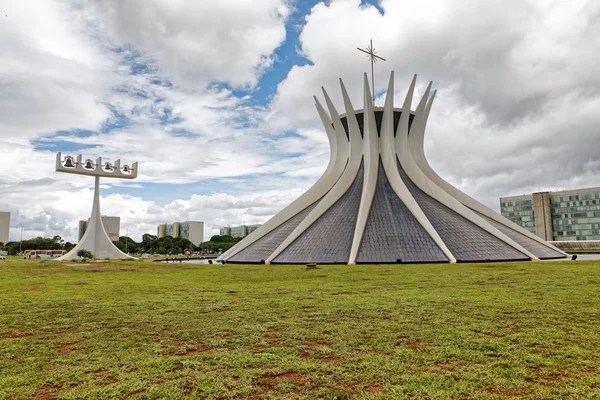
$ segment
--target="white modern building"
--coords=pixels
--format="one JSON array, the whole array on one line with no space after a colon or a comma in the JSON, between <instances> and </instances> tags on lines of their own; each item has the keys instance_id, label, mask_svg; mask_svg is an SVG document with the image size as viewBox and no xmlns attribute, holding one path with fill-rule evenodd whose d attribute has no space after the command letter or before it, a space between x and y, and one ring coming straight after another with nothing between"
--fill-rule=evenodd
<instances>
[{"instance_id":1,"label":"white modern building","mask_svg":"<svg viewBox=\"0 0 600 400\"><path fill-rule=\"evenodd\" d=\"M204 241L204 221L186 221L184 222L176 222L169 224L162 224L157 227L157 236L161 238L166 236L170 236L175 238L180 237L188 239L196 246L197 246Z\"/></svg>"},{"instance_id":2,"label":"white modern building","mask_svg":"<svg viewBox=\"0 0 600 400\"><path fill-rule=\"evenodd\" d=\"M102 216L101 219L105 230L109 238L113 242L118 241L120 236L120 217L110 216ZM81 220L79 221L78 240L79 241L82 239L86 230L90 220L88 219L87 221Z\"/></svg>"},{"instance_id":3,"label":"white modern building","mask_svg":"<svg viewBox=\"0 0 600 400\"><path fill-rule=\"evenodd\" d=\"M331 157L325 172L311 188L287 207L219 257L222 262L259 263L403 263L537 260L568 257L565 253L455 188L435 173L426 159L423 146L425 129L435 95L430 93L431 82L415 109L411 110L416 81L414 77L401 107L394 107L394 76L392 71L384 107L375 107L366 74L364 78L363 109L355 109L341 79L340 83L345 113L340 114L327 93L323 90L328 113L315 96L316 107L329 140Z\"/></svg>"},{"instance_id":4,"label":"white modern building","mask_svg":"<svg viewBox=\"0 0 600 400\"><path fill-rule=\"evenodd\" d=\"M6 244L9 240L10 220L10 212L0 212L0 243Z\"/></svg>"}]
</instances>

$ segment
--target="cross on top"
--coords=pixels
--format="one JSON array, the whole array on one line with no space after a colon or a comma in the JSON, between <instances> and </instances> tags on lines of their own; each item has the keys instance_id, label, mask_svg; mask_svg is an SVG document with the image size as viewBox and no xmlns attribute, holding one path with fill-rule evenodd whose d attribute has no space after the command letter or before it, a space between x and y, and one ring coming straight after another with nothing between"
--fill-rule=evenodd
<instances>
[{"instance_id":1,"label":"cross on top","mask_svg":"<svg viewBox=\"0 0 600 400\"><path fill-rule=\"evenodd\" d=\"M357 47L358 50L367 54L368 58L369 58L371 63L372 77L372 95L373 105L375 100L374 91L375 87L374 78L374 69L373 65L379 60L385 61L387 60L383 58L377 55L376 56L375 50L372 43L372 39L370 40L370 44L365 50Z\"/></svg>"}]
</instances>

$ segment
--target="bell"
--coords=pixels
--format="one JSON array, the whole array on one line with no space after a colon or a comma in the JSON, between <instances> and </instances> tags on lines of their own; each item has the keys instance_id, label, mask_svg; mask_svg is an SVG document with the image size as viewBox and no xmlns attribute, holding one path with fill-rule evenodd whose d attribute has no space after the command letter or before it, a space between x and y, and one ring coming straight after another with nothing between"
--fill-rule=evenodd
<instances>
[{"instance_id":1,"label":"bell","mask_svg":"<svg viewBox=\"0 0 600 400\"><path fill-rule=\"evenodd\" d=\"M129 173L131 171L130 167L128 165L124 165L122 169L124 171L122 172Z\"/></svg>"},{"instance_id":2,"label":"bell","mask_svg":"<svg viewBox=\"0 0 600 400\"><path fill-rule=\"evenodd\" d=\"M89 169L94 169L94 165L92 160L91 159L87 159L85 162L84 168Z\"/></svg>"},{"instance_id":3,"label":"bell","mask_svg":"<svg viewBox=\"0 0 600 400\"><path fill-rule=\"evenodd\" d=\"M108 171L112 171L112 166L110 162L106 162L104 168L104 169Z\"/></svg>"},{"instance_id":4,"label":"bell","mask_svg":"<svg viewBox=\"0 0 600 400\"><path fill-rule=\"evenodd\" d=\"M75 163L74 165L73 158L71 156L67 156L65 159L64 167L71 168L75 168Z\"/></svg>"}]
</instances>

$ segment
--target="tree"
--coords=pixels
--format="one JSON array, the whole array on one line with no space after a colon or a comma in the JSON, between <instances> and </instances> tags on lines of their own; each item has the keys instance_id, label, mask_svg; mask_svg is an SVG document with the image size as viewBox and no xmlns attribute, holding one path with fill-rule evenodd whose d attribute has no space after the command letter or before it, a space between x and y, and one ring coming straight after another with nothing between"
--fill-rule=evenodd
<instances>
[{"instance_id":1,"label":"tree","mask_svg":"<svg viewBox=\"0 0 600 400\"><path fill-rule=\"evenodd\" d=\"M218 235L214 235L210 238L210 242L212 242L219 243L224 241L222 236Z\"/></svg>"},{"instance_id":2,"label":"tree","mask_svg":"<svg viewBox=\"0 0 600 400\"><path fill-rule=\"evenodd\" d=\"M125 236L120 236L118 241L113 242L121 251L131 253L138 253L139 251L139 244L129 237Z\"/></svg>"},{"instance_id":3,"label":"tree","mask_svg":"<svg viewBox=\"0 0 600 400\"><path fill-rule=\"evenodd\" d=\"M85 260L86 259L93 259L93 254L89 251L85 249L81 249L77 252L77 256Z\"/></svg>"},{"instance_id":4,"label":"tree","mask_svg":"<svg viewBox=\"0 0 600 400\"><path fill-rule=\"evenodd\" d=\"M220 251L218 250L226 251L242 239L243 238L234 238L228 235L219 236L219 235L212 236L210 241L201 243L197 247L197 249L201 250L205 250Z\"/></svg>"},{"instance_id":5,"label":"tree","mask_svg":"<svg viewBox=\"0 0 600 400\"><path fill-rule=\"evenodd\" d=\"M60 235L56 235L51 239L55 242L54 243L58 244L62 247L64 243L64 241L61 237Z\"/></svg>"},{"instance_id":6,"label":"tree","mask_svg":"<svg viewBox=\"0 0 600 400\"><path fill-rule=\"evenodd\" d=\"M157 236L148 234L144 234L142 237L142 241L139 245L140 250L144 252L149 253L156 252L152 250L157 250L158 248L157 244L158 240Z\"/></svg>"}]
</instances>

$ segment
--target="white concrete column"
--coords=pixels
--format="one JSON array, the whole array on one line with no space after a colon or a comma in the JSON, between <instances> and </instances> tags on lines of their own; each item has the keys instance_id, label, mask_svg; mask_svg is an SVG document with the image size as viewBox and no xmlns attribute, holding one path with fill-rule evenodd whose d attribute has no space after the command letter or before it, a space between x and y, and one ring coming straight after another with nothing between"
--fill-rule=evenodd
<instances>
[{"instance_id":1,"label":"white concrete column","mask_svg":"<svg viewBox=\"0 0 600 400\"><path fill-rule=\"evenodd\" d=\"M413 154L418 158L418 152L416 148L415 142L422 136L426 126L428 116L427 109L430 109L430 105L434 98L429 99L429 95L432 83L430 82L415 112L415 118L407 138L408 150L400 159L401 166L414 184L425 193L436 200L505 243L514 248L533 260L537 260L537 257L493 226L489 223L446 192L424 174L414 160Z\"/></svg>"},{"instance_id":2,"label":"white concrete column","mask_svg":"<svg viewBox=\"0 0 600 400\"><path fill-rule=\"evenodd\" d=\"M72 250L57 260L68 260L78 258L77 252L82 249L90 251L96 259L135 259L124 253L115 246L106 232L102 222L100 207L99 184L100 177L95 175L94 196L92 211L87 229L82 238Z\"/></svg>"},{"instance_id":3,"label":"white concrete column","mask_svg":"<svg viewBox=\"0 0 600 400\"><path fill-rule=\"evenodd\" d=\"M351 249L349 256L348 264L355 264L366 226L377 184L379 165L379 142L372 96L366 72L364 76L363 100L364 104L363 113L363 143L364 165L364 176L360 202ZM349 103L349 98L346 90L342 83L342 91L345 103Z\"/></svg>"},{"instance_id":4,"label":"white concrete column","mask_svg":"<svg viewBox=\"0 0 600 400\"><path fill-rule=\"evenodd\" d=\"M350 148L350 152L347 164L341 176L334 186L300 223L267 260L267 262L271 262L275 258L281 253L295 240L303 233L321 216L347 192L356 177L362 161L363 151L362 139L360 134L360 130L356 119L355 112L349 100L346 104L346 115L349 133ZM323 88L323 91L336 134L346 136L340 116L326 91ZM343 88L343 83L340 78L340 84Z\"/></svg>"},{"instance_id":5,"label":"white concrete column","mask_svg":"<svg viewBox=\"0 0 600 400\"><path fill-rule=\"evenodd\" d=\"M332 120L316 97L315 98L315 105L328 137L330 148L330 158L329 163L325 171L315 184L297 199L273 217L250 234L242 241L239 242L218 258L221 260L227 260L254 243L324 196L334 185L341 176L346 164L348 158L349 144L348 139L345 134L341 135L338 130L334 128Z\"/></svg>"},{"instance_id":6,"label":"white concrete column","mask_svg":"<svg viewBox=\"0 0 600 400\"><path fill-rule=\"evenodd\" d=\"M393 94L394 96L393 83L394 75L392 71L390 78L390 83L388 89L386 100L386 111L384 111L384 118L388 115L388 120L382 121L381 148L382 164L391 187L418 222L425 230L438 246L451 263L456 263L456 259L445 244L424 213L404 183L398 171L397 160L405 157L408 152L407 145L409 121L411 112L410 109L416 81L416 75L414 76L403 104L402 111L397 130L396 137L394 139L393 108Z\"/></svg>"}]
</instances>

